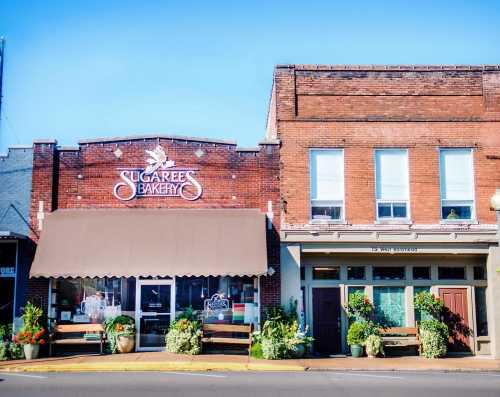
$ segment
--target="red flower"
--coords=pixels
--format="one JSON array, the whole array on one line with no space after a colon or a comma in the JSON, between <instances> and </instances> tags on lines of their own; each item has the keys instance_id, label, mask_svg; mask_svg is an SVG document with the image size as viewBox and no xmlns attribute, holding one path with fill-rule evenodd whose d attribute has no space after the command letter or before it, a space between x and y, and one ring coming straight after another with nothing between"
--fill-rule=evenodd
<instances>
[{"instance_id":1,"label":"red flower","mask_svg":"<svg viewBox=\"0 0 500 397\"><path fill-rule=\"evenodd\" d=\"M39 345L44 345L45 344L45 340L43 339L42 340L41 339L39 343L41 344Z\"/></svg>"}]
</instances>

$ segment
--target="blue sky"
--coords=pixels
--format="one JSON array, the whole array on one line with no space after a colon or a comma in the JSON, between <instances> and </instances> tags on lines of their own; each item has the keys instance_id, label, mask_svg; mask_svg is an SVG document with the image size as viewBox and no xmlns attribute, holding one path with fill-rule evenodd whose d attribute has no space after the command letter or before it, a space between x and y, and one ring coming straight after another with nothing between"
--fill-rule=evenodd
<instances>
[{"instance_id":1,"label":"blue sky","mask_svg":"<svg viewBox=\"0 0 500 397\"><path fill-rule=\"evenodd\" d=\"M189 135L234 139L242 146L252 146L264 136L266 116L274 65L282 63L389 64L500 64L500 1L341 1L234 1L132 1L122 0L50 1L0 0L0 33L7 41L4 76L4 103L0 133L0 152L10 145L31 143L36 138L56 138L61 145L75 145L78 139L105 136L158 133Z\"/></svg>"}]
</instances>

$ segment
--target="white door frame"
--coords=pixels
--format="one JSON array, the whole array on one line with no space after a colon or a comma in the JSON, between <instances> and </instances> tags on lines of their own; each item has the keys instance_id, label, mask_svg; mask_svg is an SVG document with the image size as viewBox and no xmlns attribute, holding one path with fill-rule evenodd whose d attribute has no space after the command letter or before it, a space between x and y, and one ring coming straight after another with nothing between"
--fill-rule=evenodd
<instances>
[{"instance_id":1,"label":"white door frame","mask_svg":"<svg viewBox=\"0 0 500 397\"><path fill-rule=\"evenodd\" d=\"M175 299L176 295L175 290L175 278L166 280L156 280L152 279L142 280L137 277L136 280L136 291L135 314L136 336L136 346L135 351L160 351L164 350L164 345L157 348L145 347L140 347L140 330L141 308L141 286L146 285L171 285L170 291L171 295L170 300L170 323L175 319Z\"/></svg>"}]
</instances>

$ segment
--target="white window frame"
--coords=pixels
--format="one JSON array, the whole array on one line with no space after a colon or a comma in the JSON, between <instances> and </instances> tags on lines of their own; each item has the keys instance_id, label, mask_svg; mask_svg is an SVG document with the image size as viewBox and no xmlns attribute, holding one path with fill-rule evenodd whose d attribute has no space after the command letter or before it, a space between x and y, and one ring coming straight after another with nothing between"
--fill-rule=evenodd
<instances>
[{"instance_id":1,"label":"white window frame","mask_svg":"<svg viewBox=\"0 0 500 397\"><path fill-rule=\"evenodd\" d=\"M309 212L310 222L315 224L320 223L345 223L345 189L346 185L345 176L345 152L343 148L309 148L309 162L308 166L309 170ZM343 186L343 200L317 200L312 198L312 188L313 184L312 177L312 166L311 168L312 160L312 154L316 151L336 151L342 153L342 158L343 168L342 172ZM325 206L340 207L341 211L340 218L336 219L313 219L312 214L313 202L321 204L316 206L320 207Z\"/></svg>"},{"instance_id":2,"label":"white window frame","mask_svg":"<svg viewBox=\"0 0 500 397\"><path fill-rule=\"evenodd\" d=\"M376 219L378 223L399 223L403 222L405 223L410 222L411 218L410 197L410 177L409 156L409 152L407 148L376 148L373 153L373 157L375 184L375 209ZM406 162L408 175L407 176L408 185L407 200L390 200L378 199L377 182L377 152L390 151L392 150L395 151L406 151ZM394 217L393 214L394 211L393 206L398 203L402 203L406 204L406 217ZM385 204L383 203L391 204L391 217L379 217L379 212L378 210L379 204Z\"/></svg>"},{"instance_id":3,"label":"white window frame","mask_svg":"<svg viewBox=\"0 0 500 397\"><path fill-rule=\"evenodd\" d=\"M438 154L439 156L438 163L439 167L440 209L440 217L441 223L476 223L476 216L475 199L476 195L475 188L475 173L474 152L473 148L465 147L446 147L444 148L439 148ZM442 166L442 152L448 151L452 151L455 150L469 150L471 158L472 176L472 200L453 200L443 199L442 194L443 183ZM471 206L471 217L467 218L449 219L443 218L443 207L445 202L451 203L456 206Z\"/></svg>"}]
</instances>

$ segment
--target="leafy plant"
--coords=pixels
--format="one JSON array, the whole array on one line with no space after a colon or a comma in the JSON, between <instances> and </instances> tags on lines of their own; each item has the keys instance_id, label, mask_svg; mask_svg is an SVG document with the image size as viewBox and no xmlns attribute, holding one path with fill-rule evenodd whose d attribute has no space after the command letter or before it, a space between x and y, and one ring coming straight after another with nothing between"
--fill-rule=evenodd
<instances>
[{"instance_id":1,"label":"leafy plant","mask_svg":"<svg viewBox=\"0 0 500 397\"><path fill-rule=\"evenodd\" d=\"M367 338L368 329L369 325L366 321L354 321L350 326L348 330L347 337L347 341L348 345L362 345Z\"/></svg>"},{"instance_id":2,"label":"leafy plant","mask_svg":"<svg viewBox=\"0 0 500 397\"><path fill-rule=\"evenodd\" d=\"M13 341L18 344L24 345L25 344L41 344L41 345L45 344L45 336L46 332L41 323L43 315L43 310L29 302L24 307L22 316L24 324L18 334L13 337Z\"/></svg>"},{"instance_id":3,"label":"leafy plant","mask_svg":"<svg viewBox=\"0 0 500 397\"><path fill-rule=\"evenodd\" d=\"M255 358L261 359L264 358L262 349L262 345L261 342L255 342L252 344L251 351L251 356Z\"/></svg>"},{"instance_id":4,"label":"leafy plant","mask_svg":"<svg viewBox=\"0 0 500 397\"><path fill-rule=\"evenodd\" d=\"M440 298L436 297L428 291L422 291L415 295L414 300L414 305L416 309L431 316L435 319L439 319L444 309L444 304Z\"/></svg>"},{"instance_id":5,"label":"leafy plant","mask_svg":"<svg viewBox=\"0 0 500 397\"><path fill-rule=\"evenodd\" d=\"M24 352L22 346L13 342L5 341L0 341L0 361L10 360L23 359L24 357Z\"/></svg>"},{"instance_id":6,"label":"leafy plant","mask_svg":"<svg viewBox=\"0 0 500 397\"><path fill-rule=\"evenodd\" d=\"M113 353L117 353L118 350L117 345L117 338L120 336L135 336L136 332L135 325L135 321L132 317L125 315L120 315L110 318L104 322L104 325L109 345L109 350Z\"/></svg>"},{"instance_id":7,"label":"leafy plant","mask_svg":"<svg viewBox=\"0 0 500 397\"><path fill-rule=\"evenodd\" d=\"M187 318L180 318L172 323L165 338L166 345L166 349L168 352L195 355L201 353L201 333L199 321L192 321Z\"/></svg>"},{"instance_id":8,"label":"leafy plant","mask_svg":"<svg viewBox=\"0 0 500 397\"><path fill-rule=\"evenodd\" d=\"M419 326L419 335L421 343L421 354L427 358L436 358L444 356L447 351L447 343L449 335L448 325L436 319L428 319L421 322Z\"/></svg>"},{"instance_id":9,"label":"leafy plant","mask_svg":"<svg viewBox=\"0 0 500 397\"><path fill-rule=\"evenodd\" d=\"M346 307L346 311L349 318L356 321L363 320L368 322L371 318L373 313L374 307L368 298L363 292L359 291L355 291L354 293L349 294L348 301Z\"/></svg>"},{"instance_id":10,"label":"leafy plant","mask_svg":"<svg viewBox=\"0 0 500 397\"><path fill-rule=\"evenodd\" d=\"M5 325L0 325L0 341L10 341L12 338L12 324L3 324Z\"/></svg>"},{"instance_id":11,"label":"leafy plant","mask_svg":"<svg viewBox=\"0 0 500 397\"><path fill-rule=\"evenodd\" d=\"M369 356L376 356L380 354L384 355L383 345L383 341L380 335L370 334L366 339L365 343L366 351Z\"/></svg>"}]
</instances>

